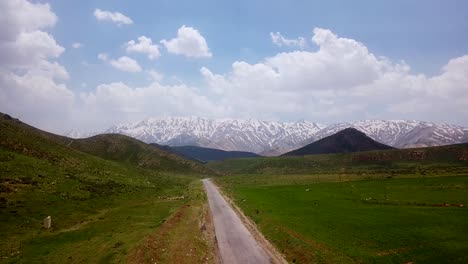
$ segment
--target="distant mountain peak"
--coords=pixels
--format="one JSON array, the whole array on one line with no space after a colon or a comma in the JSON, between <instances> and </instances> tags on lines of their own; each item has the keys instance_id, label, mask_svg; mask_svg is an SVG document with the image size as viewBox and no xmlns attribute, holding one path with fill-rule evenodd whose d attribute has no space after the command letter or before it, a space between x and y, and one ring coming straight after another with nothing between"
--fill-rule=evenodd
<instances>
[{"instance_id":1,"label":"distant mountain peak","mask_svg":"<svg viewBox=\"0 0 468 264\"><path fill-rule=\"evenodd\" d=\"M378 142L369 137L364 133L354 128L350 127L342 130L334 134L316 141L296 150L283 154L285 156L320 154L345 153L365 151L391 149L393 148Z\"/></svg>"},{"instance_id":2,"label":"distant mountain peak","mask_svg":"<svg viewBox=\"0 0 468 264\"><path fill-rule=\"evenodd\" d=\"M468 141L468 128L453 125L412 120L365 120L326 125L303 120L292 122L282 122L248 119L223 118L217 119L192 116L188 117L172 117L150 118L134 123L127 123L116 125L103 132L124 134L139 139L148 143L157 143L163 145L178 146L191 145L203 147L220 149L228 151L245 151L257 153L264 155L278 155L301 147L342 130L350 127L361 131L374 140L387 145L399 148L434 146L460 143ZM81 134L76 132L64 135L75 137L91 136L91 134Z\"/></svg>"},{"instance_id":3,"label":"distant mountain peak","mask_svg":"<svg viewBox=\"0 0 468 264\"><path fill-rule=\"evenodd\" d=\"M257 153L274 148L279 148L284 152L299 145L327 126L307 121L293 122L281 122L252 119L236 119L232 118L214 119L199 117L169 117L167 118L152 118L140 122L134 123L116 125L105 131L107 133L120 133L137 138L148 143L156 143L164 145L177 146L191 145L212 148L220 149L228 151L245 151Z\"/></svg>"}]
</instances>

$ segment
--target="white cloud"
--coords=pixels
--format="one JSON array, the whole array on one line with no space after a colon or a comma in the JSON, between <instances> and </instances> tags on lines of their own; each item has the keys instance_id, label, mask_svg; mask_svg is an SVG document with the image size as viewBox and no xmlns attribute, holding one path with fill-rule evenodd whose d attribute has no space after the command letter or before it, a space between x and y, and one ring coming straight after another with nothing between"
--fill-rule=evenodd
<instances>
[{"instance_id":1,"label":"white cloud","mask_svg":"<svg viewBox=\"0 0 468 264\"><path fill-rule=\"evenodd\" d=\"M53 37L47 33L39 30L29 31L22 31L22 30L17 33L15 40L8 41L0 41L0 60L2 65L5 66L20 68L29 68L40 63L49 58L58 58L65 50L62 46L58 45Z\"/></svg>"},{"instance_id":2,"label":"white cloud","mask_svg":"<svg viewBox=\"0 0 468 264\"><path fill-rule=\"evenodd\" d=\"M157 82L163 81L162 80L164 77L164 75L159 72L155 70L148 70L147 72L150 77L150 80Z\"/></svg>"},{"instance_id":3,"label":"white cloud","mask_svg":"<svg viewBox=\"0 0 468 264\"><path fill-rule=\"evenodd\" d=\"M83 44L78 42L74 42L72 45L72 48L78 49L84 46L83 45Z\"/></svg>"},{"instance_id":4,"label":"white cloud","mask_svg":"<svg viewBox=\"0 0 468 264\"><path fill-rule=\"evenodd\" d=\"M53 36L42 30L54 26L57 18L48 4L32 3L25 0L6 0L0 2L0 24L5 25L0 28L0 111L15 115L32 124L45 128L55 130L68 118L69 111L73 105L74 95L63 82L70 76L64 67L53 60L59 57L66 50L56 42Z\"/></svg>"},{"instance_id":5,"label":"white cloud","mask_svg":"<svg viewBox=\"0 0 468 264\"><path fill-rule=\"evenodd\" d=\"M329 30L316 28L312 40L319 48L316 52L297 51L281 53L254 64L241 61L233 62L231 71L217 75L205 67L200 70L212 92L221 98L219 103L231 108L237 115L270 118L294 119L303 118L326 123L362 119L366 117L432 120L468 124L468 55L454 59L444 66L441 74L433 77L412 74L409 65L403 62L395 62L383 57L378 57L371 53L364 44L354 40L339 37Z\"/></svg>"},{"instance_id":6,"label":"white cloud","mask_svg":"<svg viewBox=\"0 0 468 264\"><path fill-rule=\"evenodd\" d=\"M278 46L280 47L283 46L287 46L292 47L296 46L302 49L306 46L306 42L305 38L301 37L296 38L298 39L288 39L283 36L282 36L280 32L271 32L270 35L271 38L273 43Z\"/></svg>"},{"instance_id":7,"label":"white cloud","mask_svg":"<svg viewBox=\"0 0 468 264\"><path fill-rule=\"evenodd\" d=\"M158 45L152 43L152 39L145 36L142 36L138 38L138 42L137 42L133 40L129 41L125 44L127 53L128 52L133 52L142 53L148 55L148 58L152 60L156 59L160 56L159 47Z\"/></svg>"},{"instance_id":8,"label":"white cloud","mask_svg":"<svg viewBox=\"0 0 468 264\"><path fill-rule=\"evenodd\" d=\"M122 56L116 60L112 60L108 63L110 63L110 65L119 70L127 72L139 72L143 70L136 60L130 58L126 56Z\"/></svg>"},{"instance_id":9,"label":"white cloud","mask_svg":"<svg viewBox=\"0 0 468 264\"><path fill-rule=\"evenodd\" d=\"M132 19L119 12L115 12L107 11L99 9L95 9L94 14L95 18L100 21L107 21L115 23L120 26L121 25L126 24L124 25L132 24L134 24L133 23Z\"/></svg>"},{"instance_id":10,"label":"white cloud","mask_svg":"<svg viewBox=\"0 0 468 264\"><path fill-rule=\"evenodd\" d=\"M177 37L170 40L162 40L161 43L167 48L168 52L176 54L183 55L189 57L212 57L212 54L209 49L206 41L204 37L200 34L198 30L195 29L184 25L178 29Z\"/></svg>"},{"instance_id":11,"label":"white cloud","mask_svg":"<svg viewBox=\"0 0 468 264\"><path fill-rule=\"evenodd\" d=\"M54 26L57 20L56 15L51 10L49 4L31 3L24 0L2 0L0 3L0 26L0 41L11 41L16 39L17 35L21 32L27 32Z\"/></svg>"},{"instance_id":12,"label":"white cloud","mask_svg":"<svg viewBox=\"0 0 468 264\"><path fill-rule=\"evenodd\" d=\"M228 117L253 117L257 118L295 120L302 118L325 123L362 119L367 117L378 118L418 119L432 121L442 121L468 125L468 55L452 59L434 76L412 73L409 64L374 55L364 44L352 39L340 37L329 30L315 28L311 43L319 48L313 52L304 51L282 52L254 63L235 61L228 72L217 73L205 67L201 68L200 72L206 82L206 87L193 87L182 83L175 85L160 84L163 74L153 70L146 71L151 80L149 84L135 87L118 81L99 85L91 91L78 94L71 91L65 84L69 75L66 69L56 61L66 50L45 30L55 25L57 18L47 4L33 4L25 0L0 1L0 22L11 26L0 28L0 111L9 113L37 126L54 131L68 130L73 126L88 129L103 129L114 123L164 115L190 115ZM192 57L208 57L212 56L204 39L197 30L182 25L175 39L162 41L169 52ZM143 70L138 62L128 57L113 59L101 52L97 58L123 71L137 72ZM149 41L137 39L131 46L136 48L128 52L140 52L155 57L155 51L149 51L148 47L156 45Z\"/></svg>"},{"instance_id":13,"label":"white cloud","mask_svg":"<svg viewBox=\"0 0 468 264\"><path fill-rule=\"evenodd\" d=\"M187 115L187 114L207 116L214 112L221 114L225 111L224 107L216 104L206 97L200 94L200 91L195 88L184 85L163 85L158 82L151 82L149 85L141 87L132 87L121 82L105 84L99 85L94 92L80 94L83 103L81 112L82 118L85 122L89 123L89 119L97 123L102 122L99 125L109 126L118 122L127 121L134 121L149 117L154 117L166 115ZM85 118L90 115L94 118ZM94 117L99 116L99 121Z\"/></svg>"},{"instance_id":14,"label":"white cloud","mask_svg":"<svg viewBox=\"0 0 468 264\"><path fill-rule=\"evenodd\" d=\"M107 61L108 59L108 54L104 53L99 53L97 56L97 58L103 61Z\"/></svg>"}]
</instances>

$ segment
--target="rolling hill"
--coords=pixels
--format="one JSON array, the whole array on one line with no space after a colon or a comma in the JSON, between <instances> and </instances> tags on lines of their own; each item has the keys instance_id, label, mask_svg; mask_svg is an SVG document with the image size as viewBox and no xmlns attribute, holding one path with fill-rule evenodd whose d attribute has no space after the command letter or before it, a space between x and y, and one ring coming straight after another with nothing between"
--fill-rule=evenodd
<instances>
[{"instance_id":1,"label":"rolling hill","mask_svg":"<svg viewBox=\"0 0 468 264\"><path fill-rule=\"evenodd\" d=\"M293 151L283 154L283 156L292 156L303 155L320 154L343 153L358 152L363 151L378 150L393 149L392 147L385 145L375 141L366 135L362 132L356 129L352 128L347 128L340 131L335 134L321 139L303 147Z\"/></svg>"},{"instance_id":2,"label":"rolling hill","mask_svg":"<svg viewBox=\"0 0 468 264\"><path fill-rule=\"evenodd\" d=\"M195 173L212 173L209 169L194 161L179 156L173 153L155 148L143 142L127 136L116 134L105 134L83 139L74 139L61 136L37 129L9 116L5 114L1 114L0 119L2 131L0 133L2 139L0 146L9 149L25 153L31 155L36 155L55 156L56 159L60 159L60 155L68 156L77 151L105 159L120 162L125 162L139 167L164 171ZM61 154L53 153L57 151Z\"/></svg>"},{"instance_id":3,"label":"rolling hill","mask_svg":"<svg viewBox=\"0 0 468 264\"><path fill-rule=\"evenodd\" d=\"M103 135L77 140L52 134L35 128L5 114L0 114L0 235L3 239L0 245L0 255L4 261L7 255L9 262L88 263L119 263L126 262L129 254L149 235L154 233L159 226L184 204L191 201L190 191L200 179L208 174L213 175L212 171L201 164L153 147L130 137L119 135ZM42 228L42 220L48 216L52 216L52 228L48 229Z\"/></svg>"},{"instance_id":4,"label":"rolling hill","mask_svg":"<svg viewBox=\"0 0 468 264\"><path fill-rule=\"evenodd\" d=\"M172 172L182 171L194 173L213 173L201 164L172 151L158 148L130 137L118 134L103 134L88 138L71 140L68 146L74 149L96 156L106 159L133 164L133 165L150 169L154 169L160 171L174 171Z\"/></svg>"}]
</instances>

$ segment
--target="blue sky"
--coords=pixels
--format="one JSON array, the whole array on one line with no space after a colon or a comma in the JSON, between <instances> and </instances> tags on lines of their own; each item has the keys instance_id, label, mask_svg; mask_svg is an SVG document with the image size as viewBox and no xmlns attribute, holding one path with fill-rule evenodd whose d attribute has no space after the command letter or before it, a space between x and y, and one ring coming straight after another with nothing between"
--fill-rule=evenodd
<instances>
[{"instance_id":1,"label":"blue sky","mask_svg":"<svg viewBox=\"0 0 468 264\"><path fill-rule=\"evenodd\" d=\"M84 59L91 63L96 61L96 54L105 50L118 55L123 52L120 44L143 35L150 37L155 40L171 38L182 24L197 28L207 40L214 55L214 59L189 60L175 56L163 56L156 62L147 65L191 81L197 81L199 67L206 66L225 72L235 60L244 60L252 63L287 49L275 46L270 40L269 33L278 31L288 37L304 36L311 37L311 31L315 26L330 29L337 34L363 42L374 53L384 55L395 60L404 60L410 64L414 72L432 74L437 73L449 59L468 53L468 19L466 15L468 5L466 1L328 1L215 1L147 1L137 4L131 1L51 1L52 8L60 18L53 32L59 42L66 46L76 41L84 43L87 47L74 54L64 54L63 62L70 68L75 67L77 59ZM133 19L134 25L117 27L109 23L98 23L92 14L95 8L121 12ZM90 85L94 79L91 72L82 77L90 79ZM112 80L112 73L109 73L107 80ZM317 49L309 46L308 49Z\"/></svg>"},{"instance_id":2,"label":"blue sky","mask_svg":"<svg viewBox=\"0 0 468 264\"><path fill-rule=\"evenodd\" d=\"M0 110L13 113L39 126L54 130L73 128L79 126L88 129L100 129L114 122L126 122L159 115L200 115L212 117L248 117L289 121L304 119L325 123L331 123L364 119L418 119L468 125L467 112L461 109L468 104L459 97L468 93L466 84L454 75L465 77L468 51L468 23L466 13L468 2L460 0L444 1L215 1L74 1L53 0L46 1L6 0L4 10L19 8L24 1L35 7L46 6L48 10L38 8L29 10L31 17L42 15L56 15L56 20L41 26L20 28L31 21L18 21L17 37L26 30L39 30L48 34L64 51L59 54L38 56L49 62L56 62L67 71L69 77L62 80L52 77L51 94L57 92L52 86L63 85L67 91L60 90L72 106L54 122L43 116L55 116L47 112L37 112L41 104L52 104L48 101L18 102L23 108L4 105ZM199 37L204 39L212 56L187 56L170 51L160 40L176 39L178 30L184 25L196 31ZM126 42L146 36L159 48L160 56L150 60L146 54L126 51ZM131 19L133 23L120 25L111 21L100 20L93 14L98 9L109 12L118 12ZM132 59L142 68L134 72L123 71L111 66L111 61L125 56ZM303 37L306 43L304 47L274 43L270 34L277 32L290 41ZM35 73L41 66L19 66L15 61L1 66L15 74L19 69ZM441 98L445 103L436 104L445 114L428 112L432 99ZM156 71L165 77L155 83L149 77L149 70ZM334 41L316 42L311 38L318 35L331 37ZM11 101L15 91L2 91L4 101ZM157 104L171 103L154 110L149 106L151 101ZM450 66L450 72L443 69L450 61L459 58ZM99 60L98 53L106 53L109 59ZM321 78L324 71L338 75ZM255 102L250 96L262 97L262 103ZM26 90L17 88L15 96L19 96ZM72 43L82 43L81 48L72 48ZM172 86L185 86L178 93ZM287 66L292 60L294 64L289 73ZM6 16L7 22L20 19ZM348 60L341 59L354 55L358 57ZM304 61L306 66L293 68ZM127 96L132 103L120 99ZM368 101L378 102L363 106ZM388 101L388 95L397 99ZM395 85L400 87L389 93ZM182 94L189 94L188 98L182 98ZM145 91L140 96L138 88ZM356 64L364 68L354 69ZM346 75L357 76L354 80ZM234 65L236 61L245 64Z\"/></svg>"}]
</instances>

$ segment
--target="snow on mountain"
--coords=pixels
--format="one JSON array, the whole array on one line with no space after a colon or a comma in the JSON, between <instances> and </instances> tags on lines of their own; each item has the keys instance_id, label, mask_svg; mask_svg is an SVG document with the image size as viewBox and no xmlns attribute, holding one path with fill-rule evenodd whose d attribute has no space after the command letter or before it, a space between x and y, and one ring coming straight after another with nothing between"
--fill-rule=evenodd
<instances>
[{"instance_id":1,"label":"snow on mountain","mask_svg":"<svg viewBox=\"0 0 468 264\"><path fill-rule=\"evenodd\" d=\"M264 121L252 119L210 119L198 117L178 118L169 117L171 118L149 119L141 122L130 124L123 124L112 127L104 132L109 133L119 133L134 137L143 141L150 143L175 146L191 145L214 148L225 150L238 150L259 153L273 149L277 149L283 152L293 148L300 147L303 142L310 138L325 127L325 125L304 121L294 122L282 122Z\"/></svg>"},{"instance_id":2,"label":"snow on mountain","mask_svg":"<svg viewBox=\"0 0 468 264\"><path fill-rule=\"evenodd\" d=\"M328 126L307 121L289 122L282 122L264 121L253 119L212 119L197 117L171 117L167 118L153 118L134 123L115 125L103 133L118 133L127 135L149 143L157 143L162 145L179 146L191 145L226 150L247 151L257 153L261 155L278 155L304 146L312 142L335 133L349 127L356 128L375 140L384 144L399 148L435 146L439 145L454 144L468 141L468 128L453 125L409 120L368 120L353 122L333 124ZM65 135L72 137L86 137L97 133L82 134L74 129Z\"/></svg>"},{"instance_id":3,"label":"snow on mountain","mask_svg":"<svg viewBox=\"0 0 468 264\"><path fill-rule=\"evenodd\" d=\"M331 135L348 127L356 128L375 140L388 145L398 148L423 147L453 144L464 142L464 137L468 136L468 129L458 126L440 123L434 123L412 120L366 120L350 123L342 123L331 125L320 131L311 138L308 143L312 142L327 136Z\"/></svg>"}]
</instances>

